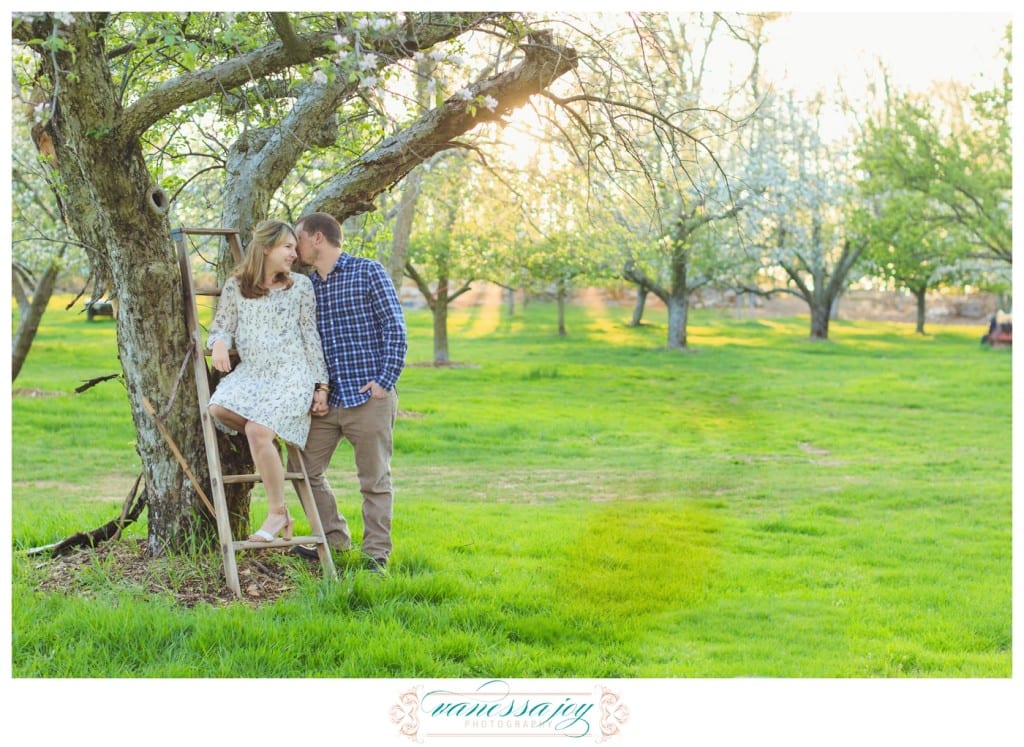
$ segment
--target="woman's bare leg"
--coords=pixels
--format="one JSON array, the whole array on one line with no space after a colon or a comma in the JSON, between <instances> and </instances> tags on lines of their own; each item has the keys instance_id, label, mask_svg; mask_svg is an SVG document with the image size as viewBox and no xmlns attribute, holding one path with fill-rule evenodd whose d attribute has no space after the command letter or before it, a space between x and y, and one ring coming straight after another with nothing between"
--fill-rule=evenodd
<instances>
[{"instance_id":1,"label":"woman's bare leg","mask_svg":"<svg viewBox=\"0 0 1024 747\"><path fill-rule=\"evenodd\" d=\"M247 437L255 466L263 481L268 498L270 512L279 512L284 506L284 474L281 456L274 431L253 421L247 421L244 426L244 431Z\"/></svg>"},{"instance_id":2,"label":"woman's bare leg","mask_svg":"<svg viewBox=\"0 0 1024 747\"><path fill-rule=\"evenodd\" d=\"M246 425L248 421L240 415L217 404L210 404L208 410L209 414L226 426L237 432L244 432Z\"/></svg>"},{"instance_id":3,"label":"woman's bare leg","mask_svg":"<svg viewBox=\"0 0 1024 747\"><path fill-rule=\"evenodd\" d=\"M275 432L263 425L247 420L239 414L215 404L210 404L209 409L210 415L233 430L245 433L256 469L263 481L268 499L268 516L261 529L274 537L283 531L286 537L290 537L292 522L284 503L284 472ZM253 536L249 539L267 541L266 537Z\"/></svg>"},{"instance_id":4,"label":"woman's bare leg","mask_svg":"<svg viewBox=\"0 0 1024 747\"><path fill-rule=\"evenodd\" d=\"M256 467L262 479L268 498L268 516L258 533L250 536L250 540L268 541L267 535L274 537L283 532L284 539L291 539L294 523L288 512L284 502L284 472L275 432L264 426L249 420L244 429Z\"/></svg>"}]
</instances>

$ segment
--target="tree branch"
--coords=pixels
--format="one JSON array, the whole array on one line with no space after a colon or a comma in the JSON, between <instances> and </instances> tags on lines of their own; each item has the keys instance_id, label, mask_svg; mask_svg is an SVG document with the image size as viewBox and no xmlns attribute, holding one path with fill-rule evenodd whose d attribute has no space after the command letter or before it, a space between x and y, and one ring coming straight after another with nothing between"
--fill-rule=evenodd
<instances>
[{"instance_id":1,"label":"tree branch","mask_svg":"<svg viewBox=\"0 0 1024 747\"><path fill-rule=\"evenodd\" d=\"M664 303L668 305L670 298L670 293L661 285L653 280L637 267L634 261L631 259L626 262L622 272L623 278L640 286L648 289L653 293Z\"/></svg>"},{"instance_id":2,"label":"tree branch","mask_svg":"<svg viewBox=\"0 0 1024 747\"><path fill-rule=\"evenodd\" d=\"M144 476L140 473L125 500L118 518L88 532L78 532L55 544L28 550L26 554L35 555L50 549L52 556L56 557L68 554L72 550L79 547L94 547L103 541L118 538L124 528L138 519L148 502L148 494L144 486L141 492L138 492Z\"/></svg>"},{"instance_id":3,"label":"tree branch","mask_svg":"<svg viewBox=\"0 0 1024 747\"><path fill-rule=\"evenodd\" d=\"M419 273L411 262L407 261L405 265L405 272L408 277L413 280L421 294L422 294L427 302L428 306L432 311L435 307L435 298L431 291L427 282Z\"/></svg>"},{"instance_id":4,"label":"tree branch","mask_svg":"<svg viewBox=\"0 0 1024 747\"><path fill-rule=\"evenodd\" d=\"M338 31L298 34L290 27L286 14L274 13L269 18L282 40L194 73L179 76L150 90L124 111L119 125L126 136L139 136L155 122L186 104L233 89L250 81L271 75L292 66L332 55L335 50L334 36ZM418 48L431 46L441 40L453 38L490 17L497 17L499 13L426 13L409 14L409 22L401 29L385 34L366 46L367 50L382 53L381 66L392 63L398 58L411 56Z\"/></svg>"},{"instance_id":5,"label":"tree branch","mask_svg":"<svg viewBox=\"0 0 1024 747\"><path fill-rule=\"evenodd\" d=\"M557 78L578 65L575 50L546 42L547 36L535 36L536 41L522 46L526 56L519 65L505 72L470 86L468 99L453 95L440 106L428 112L402 132L385 140L380 146L356 160L348 170L340 175L312 200L306 212L317 210L330 213L342 221L353 215L373 209L373 198L399 181L415 166L436 153L456 146L455 138L471 130L481 123L500 120L502 116L526 103L530 96L541 92ZM480 105L479 100L489 96L497 102L492 111Z\"/></svg>"},{"instance_id":6,"label":"tree branch","mask_svg":"<svg viewBox=\"0 0 1024 747\"><path fill-rule=\"evenodd\" d=\"M279 12L269 12L268 16L278 36L284 45L288 55L297 59L309 56L309 50L306 41L297 35L291 24L287 13Z\"/></svg>"},{"instance_id":7,"label":"tree branch","mask_svg":"<svg viewBox=\"0 0 1024 747\"><path fill-rule=\"evenodd\" d=\"M267 76L291 66L331 54L334 50L333 33L315 33L301 37L306 54L298 54L281 42L276 42L206 69L177 77L153 88L124 110L119 126L124 137L140 137L151 125L185 105L229 90L257 78Z\"/></svg>"},{"instance_id":8,"label":"tree branch","mask_svg":"<svg viewBox=\"0 0 1024 747\"><path fill-rule=\"evenodd\" d=\"M449 294L447 297L447 301L449 304L459 297L472 289L471 283L474 281L470 280L465 282L463 286L453 293Z\"/></svg>"},{"instance_id":9,"label":"tree branch","mask_svg":"<svg viewBox=\"0 0 1024 747\"><path fill-rule=\"evenodd\" d=\"M324 146L337 137L338 125L336 121L338 107L358 92L359 80L349 80L349 75L338 75L332 83L310 83L304 87L291 110L277 126L261 130L250 130L231 147L227 167L232 185L224 199L222 217L223 225L247 227L266 216L260 212L266 209L266 202L252 199L251 193L274 194L312 143ZM430 47L454 37L494 15L485 13L461 14L421 13L411 14L409 23L399 32L393 32L373 41L372 49L378 53L376 66L372 72L378 72L394 62L398 57L410 55L420 47ZM371 202L350 211L349 215L374 209Z\"/></svg>"}]
</instances>

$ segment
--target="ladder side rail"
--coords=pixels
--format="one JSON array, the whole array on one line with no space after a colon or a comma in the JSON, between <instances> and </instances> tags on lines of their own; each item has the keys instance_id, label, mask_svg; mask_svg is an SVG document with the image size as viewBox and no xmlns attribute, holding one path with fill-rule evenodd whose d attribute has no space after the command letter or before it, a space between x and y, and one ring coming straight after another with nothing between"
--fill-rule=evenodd
<instances>
[{"instance_id":1,"label":"ladder side rail","mask_svg":"<svg viewBox=\"0 0 1024 747\"><path fill-rule=\"evenodd\" d=\"M333 580L337 575L326 536L309 482L307 470L299 448L292 444L287 443L287 452L292 464L298 466L299 471L292 480L292 485L299 497L301 505L309 523L312 534L317 536L317 552L324 576Z\"/></svg>"},{"instance_id":2,"label":"ladder side rail","mask_svg":"<svg viewBox=\"0 0 1024 747\"><path fill-rule=\"evenodd\" d=\"M227 242L232 254L233 259L236 264L240 262L242 258L242 248L240 244L239 236L237 231L233 231L227 237Z\"/></svg>"},{"instance_id":3,"label":"ladder side rail","mask_svg":"<svg viewBox=\"0 0 1024 747\"><path fill-rule=\"evenodd\" d=\"M192 276L183 231L175 231L174 235L177 244L187 328L192 341L192 355L202 427L208 464L219 539L227 584L236 595L241 597L241 592L221 467L215 427L207 410L210 396L208 376L195 299L192 290Z\"/></svg>"}]
</instances>

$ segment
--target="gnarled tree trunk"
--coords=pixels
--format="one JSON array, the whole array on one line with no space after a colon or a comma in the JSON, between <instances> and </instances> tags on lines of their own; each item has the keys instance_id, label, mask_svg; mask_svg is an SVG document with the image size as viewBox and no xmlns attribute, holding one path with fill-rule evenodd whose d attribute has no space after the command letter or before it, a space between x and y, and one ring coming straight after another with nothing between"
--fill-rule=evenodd
<instances>
[{"instance_id":1,"label":"gnarled tree trunk","mask_svg":"<svg viewBox=\"0 0 1024 747\"><path fill-rule=\"evenodd\" d=\"M190 369L186 368L183 382L175 386L189 343L185 328L181 284L167 216L167 197L153 184L145 162L138 133L119 127L122 112L99 33L102 17L82 13L76 22L62 27L65 45L40 59L44 75L59 83L59 95L54 98L48 131L53 140L69 223L81 241L88 247L94 263L102 266L117 297L117 345L128 391L148 496L150 552L157 554L191 536L200 513L198 498L142 404L145 396L161 411L176 388L177 397L164 422L183 453L193 458L192 468L200 480L209 480L204 459L194 458L205 452L197 422L197 396Z\"/></svg>"}]
</instances>

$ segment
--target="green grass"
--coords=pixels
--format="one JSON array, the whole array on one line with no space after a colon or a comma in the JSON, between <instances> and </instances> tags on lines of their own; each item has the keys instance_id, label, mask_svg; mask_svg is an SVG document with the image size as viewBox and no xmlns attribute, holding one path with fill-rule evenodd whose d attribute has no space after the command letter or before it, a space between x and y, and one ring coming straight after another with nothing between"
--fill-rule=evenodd
<instances>
[{"instance_id":1,"label":"green grass","mask_svg":"<svg viewBox=\"0 0 1024 747\"><path fill-rule=\"evenodd\" d=\"M507 319L503 308L455 309L449 326L452 358L468 365L446 368L416 365L432 358L429 314L410 311L410 363L399 384L401 418L396 431L395 550L388 579L352 572L329 585L295 559L283 558L296 589L272 604L186 607L123 580L97 560L72 595L38 590L48 568L22 551L113 519L139 468L124 388L110 381L79 395L12 398L12 670L16 677L792 677L1011 677L1011 355L978 346L979 329L943 326L922 337L904 324L834 321L828 343L808 342L806 318L736 321L705 310L692 314L689 353L664 350L665 317L652 310L644 327L629 328L627 308L571 307L567 339L556 336L554 308L536 302ZM118 371L112 323L90 322L54 304L15 387L70 393L83 379ZM342 447L329 475L358 539L361 525L350 454ZM218 584L218 557L161 560L199 566Z\"/></svg>"}]
</instances>

